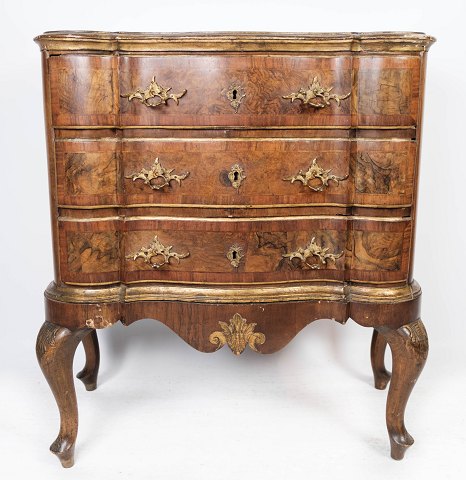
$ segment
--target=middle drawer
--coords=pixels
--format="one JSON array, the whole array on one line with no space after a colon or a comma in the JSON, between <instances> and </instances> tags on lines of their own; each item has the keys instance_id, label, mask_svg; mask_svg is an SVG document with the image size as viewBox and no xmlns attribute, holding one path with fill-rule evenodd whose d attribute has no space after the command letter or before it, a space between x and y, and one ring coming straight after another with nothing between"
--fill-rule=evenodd
<instances>
[{"instance_id":1,"label":"middle drawer","mask_svg":"<svg viewBox=\"0 0 466 480\"><path fill-rule=\"evenodd\" d=\"M176 206L181 205L230 207L287 205L291 206L328 205L406 206L412 203L416 143L409 140L339 139L255 138L136 139L81 140L64 140L57 143L58 202L62 205L78 206L93 205L153 205Z\"/></svg>"}]
</instances>

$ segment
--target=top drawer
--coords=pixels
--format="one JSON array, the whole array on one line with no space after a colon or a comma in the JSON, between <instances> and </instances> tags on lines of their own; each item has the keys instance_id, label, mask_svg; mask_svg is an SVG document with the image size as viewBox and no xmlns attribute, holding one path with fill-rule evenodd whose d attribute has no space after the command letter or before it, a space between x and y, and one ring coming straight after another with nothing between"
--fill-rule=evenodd
<instances>
[{"instance_id":1,"label":"top drawer","mask_svg":"<svg viewBox=\"0 0 466 480\"><path fill-rule=\"evenodd\" d=\"M156 107L147 107L135 99L131 101L122 98L120 104L122 125L151 125L272 126L331 125L350 126L351 56L331 57L321 57L244 55L178 56L120 57L120 88L122 93L134 92L138 88L146 89L154 75L161 86L172 87L171 93L187 92L179 100L178 106L170 99L167 104ZM300 88L307 88L316 75L321 86L327 88L334 87L331 92L347 99L341 100L327 100L328 106L319 95L313 100L323 108L304 106L300 100L291 101L282 97L298 92Z\"/></svg>"},{"instance_id":2,"label":"top drawer","mask_svg":"<svg viewBox=\"0 0 466 480\"><path fill-rule=\"evenodd\" d=\"M94 56L73 54L49 57L49 65L53 124L57 126L192 126L227 127L232 126L273 127L318 126L326 127L375 126L404 126L416 124L419 92L419 58L414 56L357 56L245 55L192 55L117 56L107 55Z\"/></svg>"}]
</instances>

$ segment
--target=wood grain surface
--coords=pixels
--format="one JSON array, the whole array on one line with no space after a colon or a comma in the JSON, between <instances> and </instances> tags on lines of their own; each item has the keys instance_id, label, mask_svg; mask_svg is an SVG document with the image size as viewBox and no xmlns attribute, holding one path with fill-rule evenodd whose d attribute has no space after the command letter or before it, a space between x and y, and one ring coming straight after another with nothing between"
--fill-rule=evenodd
<instances>
[{"instance_id":1,"label":"wood grain surface","mask_svg":"<svg viewBox=\"0 0 466 480\"><path fill-rule=\"evenodd\" d=\"M53 57L49 60L53 125L149 126L153 125L298 126L316 125L321 126L403 126L416 125L420 83L419 71L420 62L418 57L410 56L388 57L382 56L343 56L322 57L318 56L208 55L132 56L94 56L73 54ZM338 105L333 101L324 108L316 108L287 100L283 96L308 88L316 76L322 86L341 96L352 94ZM148 107L137 100L130 100L119 95L146 89L154 76L163 87L171 87L173 93L187 92L176 105L173 101L155 108ZM246 94L236 114L225 94L233 83L241 85ZM352 63L354 71L354 83L352 79Z\"/></svg>"},{"instance_id":2,"label":"wood grain surface","mask_svg":"<svg viewBox=\"0 0 466 480\"><path fill-rule=\"evenodd\" d=\"M224 282L256 282L322 279L382 282L406 281L408 271L411 224L409 219L394 221L387 219L348 217L280 218L221 221L166 218L123 217L125 218L94 221L60 221L62 279L66 282L91 284L123 281L127 283L154 280L209 283ZM335 262L331 261L317 269L307 268L296 260L291 262L282 256L306 247L312 239L321 247L336 255L343 254ZM160 268L153 268L141 258L131 258L142 248L147 248L156 235L164 246L172 246L172 252L189 255L178 262L173 258ZM235 244L241 247L245 256L238 268L233 268L227 257L228 250Z\"/></svg>"},{"instance_id":3,"label":"wood grain surface","mask_svg":"<svg viewBox=\"0 0 466 480\"><path fill-rule=\"evenodd\" d=\"M334 140L281 138L260 138L256 139L178 139L105 140L100 141L76 139L56 142L58 199L60 204L70 206L119 205L251 205L356 204L386 207L412 204L413 174L416 143L411 141L369 140ZM131 176L145 169L150 171L157 157L163 167L175 174L190 174L180 185L174 181L159 190L152 188L139 179L133 181ZM316 177L308 183L313 188L323 188L317 192L300 181L292 182L284 180L309 169L314 158L322 169L342 179L338 182L330 180L326 186ZM240 165L246 177L238 190L233 187L228 175L234 165Z\"/></svg>"}]
</instances>

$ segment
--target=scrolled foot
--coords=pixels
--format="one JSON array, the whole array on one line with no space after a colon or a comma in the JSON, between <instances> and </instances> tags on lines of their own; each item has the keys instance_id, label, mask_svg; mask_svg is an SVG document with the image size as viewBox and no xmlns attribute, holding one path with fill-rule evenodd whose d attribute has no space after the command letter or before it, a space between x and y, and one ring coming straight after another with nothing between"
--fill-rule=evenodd
<instances>
[{"instance_id":1,"label":"scrolled foot","mask_svg":"<svg viewBox=\"0 0 466 480\"><path fill-rule=\"evenodd\" d=\"M74 454L75 446L73 442L68 439L64 439L59 436L50 446L50 451L57 456L61 463L64 468L71 468L74 464Z\"/></svg>"},{"instance_id":2,"label":"scrolled foot","mask_svg":"<svg viewBox=\"0 0 466 480\"><path fill-rule=\"evenodd\" d=\"M425 364L428 353L428 337L423 322L419 319L396 330L382 327L378 328L379 333L384 336L392 351L393 361L393 373L387 399L386 418L391 447L391 455L393 459L400 460L404 457L405 452L414 442L413 437L407 432L404 422L405 409L412 390Z\"/></svg>"},{"instance_id":3,"label":"scrolled foot","mask_svg":"<svg viewBox=\"0 0 466 480\"><path fill-rule=\"evenodd\" d=\"M92 330L89 334L84 337L82 341L86 356L86 360L84 368L77 374L77 378L83 382L87 391L94 391L97 387L97 379L100 362L100 355L98 339L96 331Z\"/></svg>"},{"instance_id":4,"label":"scrolled foot","mask_svg":"<svg viewBox=\"0 0 466 480\"><path fill-rule=\"evenodd\" d=\"M376 375L378 376L374 378L374 387L379 390L383 390L386 389L386 388L389 383L391 378L391 374L387 371L385 372L381 372Z\"/></svg>"},{"instance_id":5,"label":"scrolled foot","mask_svg":"<svg viewBox=\"0 0 466 480\"><path fill-rule=\"evenodd\" d=\"M403 460L406 451L414 442L413 438L406 430L400 434L400 432L395 432L389 433L390 444L391 448L391 457L396 460Z\"/></svg>"},{"instance_id":6,"label":"scrolled foot","mask_svg":"<svg viewBox=\"0 0 466 480\"><path fill-rule=\"evenodd\" d=\"M386 370L384 360L387 342L383 336L374 328L371 345L371 363L373 372L375 389L384 390L388 384L391 378L391 374Z\"/></svg>"}]
</instances>

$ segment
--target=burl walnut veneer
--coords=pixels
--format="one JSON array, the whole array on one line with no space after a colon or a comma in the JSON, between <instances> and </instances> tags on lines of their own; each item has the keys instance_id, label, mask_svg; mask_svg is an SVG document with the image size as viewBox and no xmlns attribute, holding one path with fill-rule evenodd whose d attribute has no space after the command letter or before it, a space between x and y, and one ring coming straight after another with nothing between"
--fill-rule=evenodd
<instances>
[{"instance_id":1,"label":"burl walnut veneer","mask_svg":"<svg viewBox=\"0 0 466 480\"><path fill-rule=\"evenodd\" d=\"M100 356L96 331L121 321L125 326L145 317L160 320L197 350L210 353L226 345L237 355L247 348L270 354L285 346L303 327L318 319L332 319L343 324L350 318L362 326L374 328L371 356L376 388L383 390L391 379L386 415L392 457L400 460L413 441L403 423L407 400L428 355L428 338L420 316L421 289L412 278L417 184L426 53L434 38L419 33L311 34L217 33L205 34L149 34L86 32L50 32L35 38L42 51L55 278L45 292L46 319L37 339L37 357L57 401L61 419L59 435L50 448L67 468L72 465L78 422L72 366L75 349L83 342L87 363L78 376L89 390L95 389ZM384 352L388 342L394 358L392 375L384 367Z\"/></svg>"}]
</instances>

